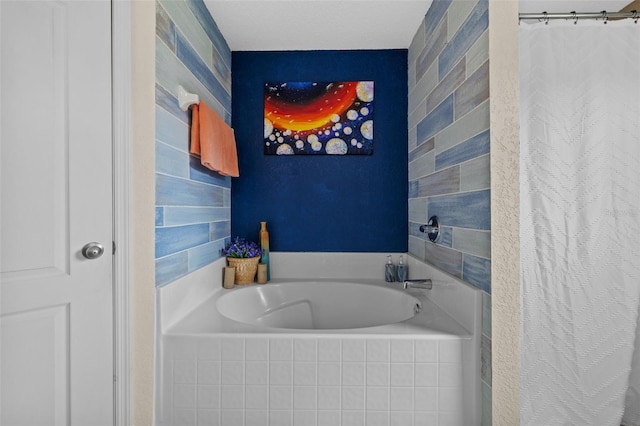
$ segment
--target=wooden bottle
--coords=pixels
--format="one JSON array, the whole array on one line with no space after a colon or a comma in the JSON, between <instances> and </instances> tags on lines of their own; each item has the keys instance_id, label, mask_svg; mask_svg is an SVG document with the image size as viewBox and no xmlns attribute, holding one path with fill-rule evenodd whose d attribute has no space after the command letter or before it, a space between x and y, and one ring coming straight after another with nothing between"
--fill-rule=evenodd
<instances>
[{"instance_id":1,"label":"wooden bottle","mask_svg":"<svg viewBox=\"0 0 640 426\"><path fill-rule=\"evenodd\" d=\"M261 262L266 264L267 272L267 280L270 280L270 275L269 252L269 234L266 227L266 222L261 222L260 237L260 243L262 251L262 255Z\"/></svg>"}]
</instances>

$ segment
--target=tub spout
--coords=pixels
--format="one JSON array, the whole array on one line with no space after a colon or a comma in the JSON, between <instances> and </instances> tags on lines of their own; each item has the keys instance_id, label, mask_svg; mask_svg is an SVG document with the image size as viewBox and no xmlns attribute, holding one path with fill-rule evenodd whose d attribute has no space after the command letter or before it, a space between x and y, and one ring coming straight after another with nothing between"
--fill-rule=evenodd
<instances>
[{"instance_id":1,"label":"tub spout","mask_svg":"<svg viewBox=\"0 0 640 426\"><path fill-rule=\"evenodd\" d=\"M403 288L406 289L412 288L423 289L432 289L433 284L431 279L413 279L409 280L405 280L403 284Z\"/></svg>"}]
</instances>

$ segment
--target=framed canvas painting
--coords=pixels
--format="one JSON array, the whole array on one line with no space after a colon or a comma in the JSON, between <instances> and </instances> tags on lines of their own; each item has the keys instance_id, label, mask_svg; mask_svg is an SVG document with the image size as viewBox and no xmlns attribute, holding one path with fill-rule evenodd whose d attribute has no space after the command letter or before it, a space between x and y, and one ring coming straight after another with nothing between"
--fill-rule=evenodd
<instances>
[{"instance_id":1,"label":"framed canvas painting","mask_svg":"<svg viewBox=\"0 0 640 426\"><path fill-rule=\"evenodd\" d=\"M373 149L374 81L342 81L340 82L267 82L264 86L264 154L269 155L372 155Z\"/></svg>"}]
</instances>

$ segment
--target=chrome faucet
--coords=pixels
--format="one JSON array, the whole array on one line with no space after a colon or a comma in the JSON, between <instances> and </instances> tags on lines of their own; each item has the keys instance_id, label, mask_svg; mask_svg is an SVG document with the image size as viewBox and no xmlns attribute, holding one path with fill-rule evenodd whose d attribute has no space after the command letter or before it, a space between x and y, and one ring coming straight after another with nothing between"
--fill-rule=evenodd
<instances>
[{"instance_id":1,"label":"chrome faucet","mask_svg":"<svg viewBox=\"0 0 640 426\"><path fill-rule=\"evenodd\" d=\"M432 289L433 284L431 279L413 279L409 280L405 280L403 284L403 288L406 289L412 288L421 289Z\"/></svg>"}]
</instances>

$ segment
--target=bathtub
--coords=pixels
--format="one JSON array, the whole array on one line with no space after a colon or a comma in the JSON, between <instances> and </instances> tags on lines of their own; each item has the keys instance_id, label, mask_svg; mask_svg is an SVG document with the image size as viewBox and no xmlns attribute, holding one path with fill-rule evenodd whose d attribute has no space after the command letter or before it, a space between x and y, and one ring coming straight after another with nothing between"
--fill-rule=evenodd
<instances>
[{"instance_id":1,"label":"bathtub","mask_svg":"<svg viewBox=\"0 0 640 426\"><path fill-rule=\"evenodd\" d=\"M226 318L246 324L272 328L320 330L351 329L365 328L397 323L410 319L422 310L420 299L406 293L387 287L350 282L340 282L298 281L237 289L231 292L226 292L216 300L216 310Z\"/></svg>"},{"instance_id":2,"label":"bathtub","mask_svg":"<svg viewBox=\"0 0 640 426\"><path fill-rule=\"evenodd\" d=\"M455 319L431 298L428 290L403 290L397 282L391 285L376 279L336 278L295 279L285 276L268 283L213 291L165 325L160 344L156 423L160 425L287 426L346 426L479 425L478 406L479 373L477 365L479 342L476 325ZM457 291L452 285L443 285L445 291Z\"/></svg>"}]
</instances>

